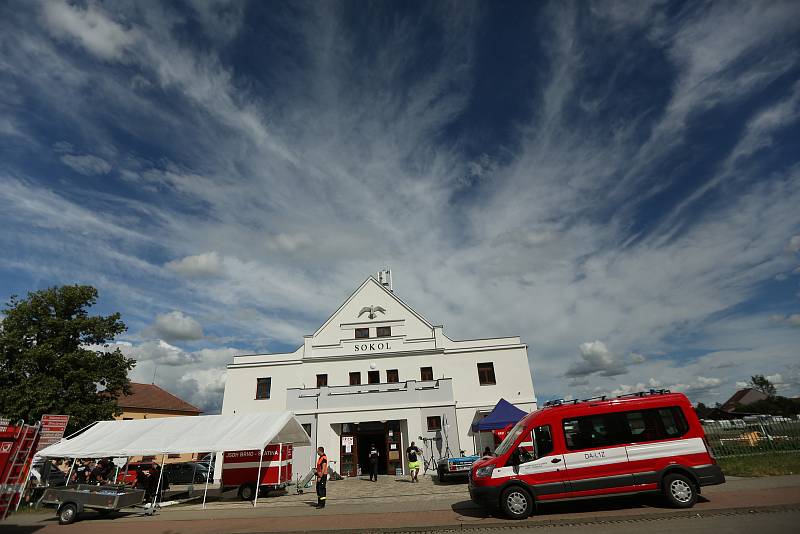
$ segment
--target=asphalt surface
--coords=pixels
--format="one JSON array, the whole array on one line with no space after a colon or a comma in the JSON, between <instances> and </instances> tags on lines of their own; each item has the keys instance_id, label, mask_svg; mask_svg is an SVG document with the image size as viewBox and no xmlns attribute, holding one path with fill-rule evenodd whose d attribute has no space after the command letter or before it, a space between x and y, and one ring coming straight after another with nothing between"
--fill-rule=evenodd
<instances>
[{"instance_id":1,"label":"asphalt surface","mask_svg":"<svg viewBox=\"0 0 800 534\"><path fill-rule=\"evenodd\" d=\"M748 525L751 532L753 518L759 519L758 528L765 532L781 532L788 525L797 525L797 515L800 510L800 475L751 479L732 479L724 485L705 488L700 502L690 510L667 509L657 496L620 497L544 505L538 508L535 515L525 521L510 521L477 507L469 501L465 485L448 485L428 488L435 493L419 492L420 486L385 480L385 488L395 491L390 495L382 495L366 482L351 480L329 486L329 506L321 512L311 507L315 502L314 494L268 498L257 508L238 502L222 503L205 510L192 506L164 508L156 517L145 517L138 513L122 513L107 519L89 511L74 525L59 526L52 511L20 514L0 525L1 534L58 533L104 534L110 532L122 534L144 532L155 534L251 534L265 532L386 532L423 531L444 532L505 529L515 531L550 529L561 531L590 525L596 533L613 528L615 532L625 532L625 528L656 528L664 533L669 529L700 528L713 531Z\"/></svg>"}]
</instances>

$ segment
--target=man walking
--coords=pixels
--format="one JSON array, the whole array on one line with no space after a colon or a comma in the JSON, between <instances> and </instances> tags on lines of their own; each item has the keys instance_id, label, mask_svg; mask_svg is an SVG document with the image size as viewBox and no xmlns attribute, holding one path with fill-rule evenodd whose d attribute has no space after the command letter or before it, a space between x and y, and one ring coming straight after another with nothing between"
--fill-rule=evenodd
<instances>
[{"instance_id":1,"label":"man walking","mask_svg":"<svg viewBox=\"0 0 800 534\"><path fill-rule=\"evenodd\" d=\"M316 488L318 499L317 509L324 509L326 502L326 484L328 476L328 461L323 447L318 447L317 451L318 457L315 469L315 474L317 479Z\"/></svg>"},{"instance_id":2,"label":"man walking","mask_svg":"<svg viewBox=\"0 0 800 534\"><path fill-rule=\"evenodd\" d=\"M406 451L408 462L409 469L411 476L411 482L418 482L418 474L420 466L420 462L418 458L422 456L422 451L414 444L416 443L412 441L410 445Z\"/></svg>"},{"instance_id":3,"label":"man walking","mask_svg":"<svg viewBox=\"0 0 800 534\"><path fill-rule=\"evenodd\" d=\"M378 469L379 453L375 445L376 444L372 444L369 452L370 474L370 480L377 482Z\"/></svg>"}]
</instances>

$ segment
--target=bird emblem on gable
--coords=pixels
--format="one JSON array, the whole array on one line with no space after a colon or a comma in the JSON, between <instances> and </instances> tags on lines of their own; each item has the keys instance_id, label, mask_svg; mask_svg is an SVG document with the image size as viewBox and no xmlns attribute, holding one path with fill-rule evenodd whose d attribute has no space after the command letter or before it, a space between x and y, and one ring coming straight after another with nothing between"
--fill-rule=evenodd
<instances>
[{"instance_id":1,"label":"bird emblem on gable","mask_svg":"<svg viewBox=\"0 0 800 534\"><path fill-rule=\"evenodd\" d=\"M375 318L378 312L385 314L386 310L380 306L370 306L366 307L363 307L358 315L359 319L363 314L368 313L368 318L371 320Z\"/></svg>"}]
</instances>

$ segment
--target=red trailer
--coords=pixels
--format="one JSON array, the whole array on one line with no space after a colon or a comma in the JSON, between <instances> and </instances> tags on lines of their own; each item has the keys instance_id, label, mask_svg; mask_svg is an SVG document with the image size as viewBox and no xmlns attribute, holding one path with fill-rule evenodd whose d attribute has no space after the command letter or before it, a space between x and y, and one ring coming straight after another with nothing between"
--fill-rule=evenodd
<instances>
[{"instance_id":1,"label":"red trailer","mask_svg":"<svg viewBox=\"0 0 800 534\"><path fill-rule=\"evenodd\" d=\"M241 500L251 500L255 498L256 481L260 480L260 492L278 489L282 489L292 482L292 459L293 449L292 444L271 444L264 448L260 463L258 450L229 451L224 453L222 471L222 484L224 488L238 487L238 494Z\"/></svg>"},{"instance_id":2,"label":"red trailer","mask_svg":"<svg viewBox=\"0 0 800 534\"><path fill-rule=\"evenodd\" d=\"M6 419L0 419L0 520L5 519L9 513L17 509L26 485L32 459L38 442L40 425L26 425L21 421L13 425Z\"/></svg>"}]
</instances>

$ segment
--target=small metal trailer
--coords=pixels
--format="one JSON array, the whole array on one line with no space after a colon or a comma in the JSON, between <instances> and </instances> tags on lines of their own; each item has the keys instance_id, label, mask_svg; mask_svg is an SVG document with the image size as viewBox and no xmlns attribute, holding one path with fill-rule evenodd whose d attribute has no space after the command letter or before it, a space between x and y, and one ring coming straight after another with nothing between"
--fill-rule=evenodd
<instances>
[{"instance_id":1,"label":"small metal trailer","mask_svg":"<svg viewBox=\"0 0 800 534\"><path fill-rule=\"evenodd\" d=\"M79 484L68 486L47 488L39 502L41 506L55 507L60 524L69 524L75 521L79 514L86 509L92 509L105 513L143 504L145 490L118 485L95 485Z\"/></svg>"}]
</instances>

